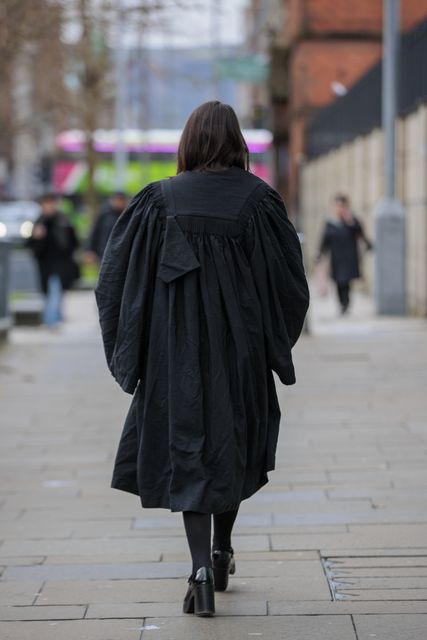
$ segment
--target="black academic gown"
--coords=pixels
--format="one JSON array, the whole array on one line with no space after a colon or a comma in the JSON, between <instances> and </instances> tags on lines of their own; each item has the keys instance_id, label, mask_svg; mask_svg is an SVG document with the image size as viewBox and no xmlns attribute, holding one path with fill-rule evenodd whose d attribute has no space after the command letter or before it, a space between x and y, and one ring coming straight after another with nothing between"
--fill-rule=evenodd
<instances>
[{"instance_id":1,"label":"black academic gown","mask_svg":"<svg viewBox=\"0 0 427 640\"><path fill-rule=\"evenodd\" d=\"M111 486L140 496L142 506L215 513L234 509L268 481L267 472L275 468L275 455L281 415L272 370L286 386L296 382L291 350L301 332L309 301L299 240L279 194L259 178L237 167L211 173L188 171L172 178L152 183L135 196L114 227L105 252L95 292L107 361L111 372L124 391L134 394L116 454Z\"/></svg>"}]
</instances>

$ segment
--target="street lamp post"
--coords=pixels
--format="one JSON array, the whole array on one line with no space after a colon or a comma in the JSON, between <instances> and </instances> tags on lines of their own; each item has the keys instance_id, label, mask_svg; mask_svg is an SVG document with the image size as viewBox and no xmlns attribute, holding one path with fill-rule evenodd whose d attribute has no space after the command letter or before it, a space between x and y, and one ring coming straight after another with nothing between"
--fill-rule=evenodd
<instances>
[{"instance_id":1,"label":"street lamp post","mask_svg":"<svg viewBox=\"0 0 427 640\"><path fill-rule=\"evenodd\" d=\"M403 207L396 195L396 136L397 88L399 61L398 49L399 39L399 0L384 0L383 54L382 73L382 124L384 140L383 154L384 196L375 209L376 241L375 276L375 297L377 314L403 315L406 311L406 282L405 265L406 261L405 216Z\"/></svg>"}]
</instances>

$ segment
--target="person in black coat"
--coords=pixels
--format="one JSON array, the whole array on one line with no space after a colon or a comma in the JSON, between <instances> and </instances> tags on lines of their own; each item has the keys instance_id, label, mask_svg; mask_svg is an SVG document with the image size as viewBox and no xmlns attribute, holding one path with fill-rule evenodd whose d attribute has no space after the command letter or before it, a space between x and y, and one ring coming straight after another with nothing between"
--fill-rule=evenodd
<instances>
[{"instance_id":1,"label":"person in black coat","mask_svg":"<svg viewBox=\"0 0 427 640\"><path fill-rule=\"evenodd\" d=\"M340 193L335 195L333 202L334 208L334 217L326 221L323 231L317 256L314 262L319 262L323 254L330 254L330 274L335 283L342 314L346 313L349 307L351 281L360 277L360 270L359 239L364 242L368 250L373 248L372 242L367 238L361 223L350 209L349 197Z\"/></svg>"},{"instance_id":2,"label":"person in black coat","mask_svg":"<svg viewBox=\"0 0 427 640\"><path fill-rule=\"evenodd\" d=\"M291 350L300 336L310 300L299 239L281 197L272 187L249 171L249 153L233 108L216 100L202 104L189 117L179 143L177 176L149 183L132 199L112 231L104 255L95 292L108 368L122 389L133 396L117 450L110 486L139 496L144 508L164 508L182 513L193 564L182 611L202 616L215 614L214 590L226 590L229 574L236 570L231 534L241 501L248 498L268 482L268 472L274 469L281 414L272 371L285 386L296 382ZM214 529L211 542L211 518Z\"/></svg>"},{"instance_id":3,"label":"person in black coat","mask_svg":"<svg viewBox=\"0 0 427 640\"><path fill-rule=\"evenodd\" d=\"M84 257L87 262L101 262L111 231L126 206L128 201L126 195L121 191L117 191L111 195L107 204L99 212L85 244L85 252Z\"/></svg>"},{"instance_id":4,"label":"person in black coat","mask_svg":"<svg viewBox=\"0 0 427 640\"><path fill-rule=\"evenodd\" d=\"M40 216L34 223L31 235L27 242L27 246L31 248L39 266L40 282L41 288L45 296L45 301L43 315L43 324L50 326L57 326L63 319L62 308L63 292L71 287L79 275L79 268L73 257L74 252L78 246L78 240L73 227L65 215L58 210L56 194L46 193L40 199L42 211Z\"/></svg>"}]
</instances>

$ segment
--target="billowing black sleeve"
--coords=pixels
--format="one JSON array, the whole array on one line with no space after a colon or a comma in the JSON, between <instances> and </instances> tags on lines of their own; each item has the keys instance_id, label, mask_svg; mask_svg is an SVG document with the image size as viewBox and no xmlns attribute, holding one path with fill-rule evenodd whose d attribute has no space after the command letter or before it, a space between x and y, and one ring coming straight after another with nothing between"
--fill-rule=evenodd
<instances>
[{"instance_id":1,"label":"billowing black sleeve","mask_svg":"<svg viewBox=\"0 0 427 640\"><path fill-rule=\"evenodd\" d=\"M119 217L112 230L102 259L98 281L94 291L99 313L99 319L107 364L113 376L124 391L133 394L140 378L141 364L145 354L143 341L148 332L151 319L153 290L160 233L160 229L156 222L159 211L155 196L155 183L151 183L135 196Z\"/></svg>"},{"instance_id":2,"label":"billowing black sleeve","mask_svg":"<svg viewBox=\"0 0 427 640\"><path fill-rule=\"evenodd\" d=\"M294 370L290 351L300 336L309 304L309 291L304 268L300 240L294 227L289 218L282 197L270 186L265 195L254 207L254 212L247 222L245 243L257 291L261 302L268 363L271 369L277 373L282 383L292 385L295 381Z\"/></svg>"}]
</instances>

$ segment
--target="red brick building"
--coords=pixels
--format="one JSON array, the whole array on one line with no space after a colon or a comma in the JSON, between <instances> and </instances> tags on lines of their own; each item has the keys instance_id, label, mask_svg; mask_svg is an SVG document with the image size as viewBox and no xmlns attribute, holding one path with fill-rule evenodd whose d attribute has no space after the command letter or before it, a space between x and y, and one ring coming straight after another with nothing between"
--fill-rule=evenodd
<instances>
[{"instance_id":1,"label":"red brick building","mask_svg":"<svg viewBox=\"0 0 427 640\"><path fill-rule=\"evenodd\" d=\"M381 50L383 0L281 0L282 10L282 25L275 29L271 44L271 57L270 94L275 150L276 185L285 198L291 214L296 215L298 211L298 167L304 156L304 131L306 123L315 110L326 105L336 98L337 92L348 88L364 74L381 56ZM403 0L401 4L401 30L406 31L427 16L427 0Z\"/></svg>"}]
</instances>

